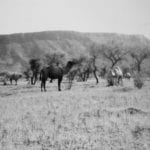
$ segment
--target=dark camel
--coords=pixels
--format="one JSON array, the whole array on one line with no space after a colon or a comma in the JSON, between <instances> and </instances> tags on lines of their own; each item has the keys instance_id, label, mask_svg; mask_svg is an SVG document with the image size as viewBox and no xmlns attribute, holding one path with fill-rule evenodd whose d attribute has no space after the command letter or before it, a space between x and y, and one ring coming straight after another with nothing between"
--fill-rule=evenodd
<instances>
[{"instance_id":1,"label":"dark camel","mask_svg":"<svg viewBox=\"0 0 150 150\"><path fill-rule=\"evenodd\" d=\"M58 91L61 91L61 84L63 77L63 75L68 73L69 71L75 63L76 62L70 61L69 60L67 64L64 68L56 65L52 65L48 67L44 67L40 72L41 87L41 91L43 91L43 87L45 92L46 90L46 82L49 77L51 80L56 79L58 79Z\"/></svg>"},{"instance_id":2,"label":"dark camel","mask_svg":"<svg viewBox=\"0 0 150 150\"><path fill-rule=\"evenodd\" d=\"M17 81L22 77L22 74L18 73L8 72L4 72L0 74L3 74L4 79L5 77L4 84L5 86L7 84L6 81L9 80L11 85L12 85L12 81L14 80L15 81L15 85L17 85Z\"/></svg>"},{"instance_id":3,"label":"dark camel","mask_svg":"<svg viewBox=\"0 0 150 150\"><path fill-rule=\"evenodd\" d=\"M13 73L14 74L10 74L8 77L10 81L10 82L12 86L12 81L14 80L15 81L15 85L17 85L17 81L23 76L21 74Z\"/></svg>"}]
</instances>

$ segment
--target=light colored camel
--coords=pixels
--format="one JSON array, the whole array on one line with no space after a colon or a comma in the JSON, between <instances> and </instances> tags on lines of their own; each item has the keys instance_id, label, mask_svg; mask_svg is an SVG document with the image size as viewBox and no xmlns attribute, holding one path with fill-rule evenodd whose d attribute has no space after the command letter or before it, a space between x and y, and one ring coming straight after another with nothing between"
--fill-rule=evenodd
<instances>
[{"instance_id":1,"label":"light colored camel","mask_svg":"<svg viewBox=\"0 0 150 150\"><path fill-rule=\"evenodd\" d=\"M123 82L123 74L121 68L118 66L116 66L112 69L110 69L107 76L108 86L118 85L121 84L122 86Z\"/></svg>"}]
</instances>

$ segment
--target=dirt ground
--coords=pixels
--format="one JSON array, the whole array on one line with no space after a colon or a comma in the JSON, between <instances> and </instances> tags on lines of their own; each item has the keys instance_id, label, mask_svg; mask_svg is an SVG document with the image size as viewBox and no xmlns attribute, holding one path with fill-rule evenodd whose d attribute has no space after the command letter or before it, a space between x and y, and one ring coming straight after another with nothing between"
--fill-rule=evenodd
<instances>
[{"instance_id":1,"label":"dirt ground","mask_svg":"<svg viewBox=\"0 0 150 150\"><path fill-rule=\"evenodd\" d=\"M150 148L150 81L147 79L142 89L136 89L133 85L133 80L124 80L124 86L106 87L106 83L104 80L100 80L100 84L96 85L94 80L90 80L87 82L74 82L71 90L67 90L68 84L64 82L62 85L62 92L57 92L57 82L51 83L47 83L47 92L40 92L40 83L38 83L34 86L29 85L24 81L20 81L17 86L13 85L8 85L6 86L0 85L0 150L149 150Z\"/></svg>"}]
</instances>

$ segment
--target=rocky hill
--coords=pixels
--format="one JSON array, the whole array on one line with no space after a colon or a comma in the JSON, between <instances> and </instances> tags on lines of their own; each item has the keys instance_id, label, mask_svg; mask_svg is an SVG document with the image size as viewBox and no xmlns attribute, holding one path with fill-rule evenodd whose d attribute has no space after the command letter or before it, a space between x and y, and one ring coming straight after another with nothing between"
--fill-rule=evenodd
<instances>
[{"instance_id":1,"label":"rocky hill","mask_svg":"<svg viewBox=\"0 0 150 150\"><path fill-rule=\"evenodd\" d=\"M123 43L126 45L133 45L139 43L143 44L150 45L150 40L147 38L141 35L127 35L111 33L84 33L69 31L46 31L44 32L26 33L22 33L6 35L0 35L0 69L3 70L7 70L16 71L20 70L27 64L29 59L35 57L37 57L42 58L44 54L51 52L62 52L69 56L73 57L77 57L78 55L87 53L90 46L95 43L96 44L106 44L111 41L115 41L117 43Z\"/></svg>"}]
</instances>

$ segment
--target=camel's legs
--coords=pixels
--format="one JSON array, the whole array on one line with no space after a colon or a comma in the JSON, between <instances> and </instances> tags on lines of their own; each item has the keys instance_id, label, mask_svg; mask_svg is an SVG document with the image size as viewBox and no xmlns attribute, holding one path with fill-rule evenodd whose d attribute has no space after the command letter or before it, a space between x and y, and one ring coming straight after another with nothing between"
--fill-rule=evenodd
<instances>
[{"instance_id":1,"label":"camel's legs","mask_svg":"<svg viewBox=\"0 0 150 150\"><path fill-rule=\"evenodd\" d=\"M43 87L45 92L46 92L46 81L45 80L41 80L41 93L43 91Z\"/></svg>"},{"instance_id":2,"label":"camel's legs","mask_svg":"<svg viewBox=\"0 0 150 150\"><path fill-rule=\"evenodd\" d=\"M60 78L58 78L58 91L61 91L61 87L62 77Z\"/></svg>"},{"instance_id":3,"label":"camel's legs","mask_svg":"<svg viewBox=\"0 0 150 150\"><path fill-rule=\"evenodd\" d=\"M44 81L44 90L46 93L46 81Z\"/></svg>"},{"instance_id":4,"label":"camel's legs","mask_svg":"<svg viewBox=\"0 0 150 150\"><path fill-rule=\"evenodd\" d=\"M42 92L44 88L44 91L46 91L45 88L45 83L46 81L45 80L41 80L41 92Z\"/></svg>"},{"instance_id":5,"label":"camel's legs","mask_svg":"<svg viewBox=\"0 0 150 150\"><path fill-rule=\"evenodd\" d=\"M43 88L42 90L43 85L43 81L41 81L41 92L43 92Z\"/></svg>"}]
</instances>

